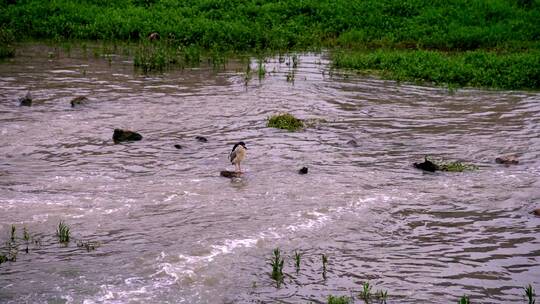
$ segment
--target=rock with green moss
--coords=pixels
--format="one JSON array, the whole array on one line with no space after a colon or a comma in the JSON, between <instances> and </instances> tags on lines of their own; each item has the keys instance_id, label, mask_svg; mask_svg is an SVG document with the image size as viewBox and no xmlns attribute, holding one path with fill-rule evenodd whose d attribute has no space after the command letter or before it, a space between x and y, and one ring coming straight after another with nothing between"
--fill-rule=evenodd
<instances>
[{"instance_id":1,"label":"rock with green moss","mask_svg":"<svg viewBox=\"0 0 540 304\"><path fill-rule=\"evenodd\" d=\"M276 115L269 117L268 121L267 126L270 127L289 130L290 131L296 131L303 128L305 126L304 125L303 121L295 117L292 114L286 113L282 114Z\"/></svg>"}]
</instances>

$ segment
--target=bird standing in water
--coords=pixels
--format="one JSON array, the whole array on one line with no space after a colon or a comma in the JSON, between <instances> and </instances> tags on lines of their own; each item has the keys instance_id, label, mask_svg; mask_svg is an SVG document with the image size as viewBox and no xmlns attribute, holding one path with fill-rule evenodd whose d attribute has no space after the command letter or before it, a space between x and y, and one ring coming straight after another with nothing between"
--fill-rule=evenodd
<instances>
[{"instance_id":1,"label":"bird standing in water","mask_svg":"<svg viewBox=\"0 0 540 304\"><path fill-rule=\"evenodd\" d=\"M239 142L234 145L232 150L230 154L229 155L229 159L231 163L235 165L237 170L236 172L238 173L242 173L240 165L241 161L245 158L247 149L244 142Z\"/></svg>"}]
</instances>

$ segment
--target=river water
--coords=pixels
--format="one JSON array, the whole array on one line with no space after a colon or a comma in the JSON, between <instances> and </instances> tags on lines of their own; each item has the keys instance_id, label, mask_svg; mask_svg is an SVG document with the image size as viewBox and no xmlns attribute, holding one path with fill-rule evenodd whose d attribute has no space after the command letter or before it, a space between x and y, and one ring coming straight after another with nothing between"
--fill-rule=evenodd
<instances>
[{"instance_id":1,"label":"river water","mask_svg":"<svg viewBox=\"0 0 540 304\"><path fill-rule=\"evenodd\" d=\"M462 89L455 91L385 81L333 71L325 54L301 54L295 68L291 57L267 59L265 79L256 78L257 61L252 60L253 78L245 83L245 66L232 60L220 71L203 63L200 68L178 70L147 76L135 71L129 56L94 57L91 52L58 50L44 45L25 45L14 58L0 64L0 254L9 251L11 224L16 226L17 260L0 264L0 303L325 303L329 295L356 296L355 303L364 303L357 297L364 281L388 293L388 303L455 303L465 293L475 303L525 303L523 287L529 284L540 291L540 218L528 213L540 205L540 93ZM410 166L426 155L476 164L479 170L459 173L425 173ZM267 116L286 111L311 122L309 128L294 133L265 127ZM219 176L220 170L234 170L226 158L234 142L244 141L248 149L243 178L228 179ZM272 249L279 247L284 258L284 282L279 289L270 277ZM143 141L114 144L111 137L115 127L141 132ZM70 225L72 240L67 246L58 243L55 232L60 220ZM521 164L511 166L495 164L495 157L508 154L517 154ZM16 100L30 89L34 99L33 107L21 107ZM87 104L71 109L70 100L80 94L90 98ZM77 247L77 241L100 242L95 250ZM300 271L295 271L293 251L302 253ZM322 278L322 254L328 257L326 279ZM27 246L22 238L24 226L32 237ZM310 168L307 176L296 173L303 166ZM207 143L196 141L195 136L207 136ZM294 81L286 80L294 72Z\"/></svg>"}]
</instances>

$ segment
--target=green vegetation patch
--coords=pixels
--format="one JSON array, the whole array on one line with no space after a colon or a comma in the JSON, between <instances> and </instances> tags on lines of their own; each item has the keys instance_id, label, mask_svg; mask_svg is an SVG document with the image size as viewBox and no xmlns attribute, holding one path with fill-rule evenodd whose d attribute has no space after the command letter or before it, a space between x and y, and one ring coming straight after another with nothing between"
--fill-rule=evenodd
<instances>
[{"instance_id":1,"label":"green vegetation patch","mask_svg":"<svg viewBox=\"0 0 540 304\"><path fill-rule=\"evenodd\" d=\"M473 164L464 163L459 161L447 161L439 159L434 159L426 157L426 160L428 160L432 162L437 166L439 171L456 172L471 171L478 170L478 166L477 166Z\"/></svg>"},{"instance_id":2,"label":"green vegetation patch","mask_svg":"<svg viewBox=\"0 0 540 304\"><path fill-rule=\"evenodd\" d=\"M268 120L267 126L270 127L289 130L290 131L296 131L304 127L304 123L299 119L288 113L284 113L284 114L275 115L270 117Z\"/></svg>"},{"instance_id":3,"label":"green vegetation patch","mask_svg":"<svg viewBox=\"0 0 540 304\"><path fill-rule=\"evenodd\" d=\"M13 45L13 43L15 39L13 34L12 31L0 25L0 58L14 57L15 53L15 49Z\"/></svg>"},{"instance_id":4,"label":"green vegetation patch","mask_svg":"<svg viewBox=\"0 0 540 304\"><path fill-rule=\"evenodd\" d=\"M333 63L335 67L370 72L377 71L383 78L422 83L428 82L437 85L443 85L465 87L489 87L505 89L540 89L540 50L523 51L514 53L499 53L481 50L458 53L450 53L438 51L382 50L377 51L343 52L338 52L333 55Z\"/></svg>"},{"instance_id":5,"label":"green vegetation patch","mask_svg":"<svg viewBox=\"0 0 540 304\"><path fill-rule=\"evenodd\" d=\"M327 303L330 304L348 304L352 302L351 299L351 298L344 296L335 296L329 295Z\"/></svg>"}]
</instances>

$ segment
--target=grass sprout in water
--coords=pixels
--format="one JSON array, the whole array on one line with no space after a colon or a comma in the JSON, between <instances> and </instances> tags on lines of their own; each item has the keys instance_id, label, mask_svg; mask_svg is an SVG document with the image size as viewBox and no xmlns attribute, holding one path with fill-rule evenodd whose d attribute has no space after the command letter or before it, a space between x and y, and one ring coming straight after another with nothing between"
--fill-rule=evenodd
<instances>
[{"instance_id":1,"label":"grass sprout in water","mask_svg":"<svg viewBox=\"0 0 540 304\"><path fill-rule=\"evenodd\" d=\"M525 293L526 296L528 300L528 304L535 304L535 300L534 297L536 296L534 292L534 290L531 284L530 284L526 287L524 287Z\"/></svg>"},{"instance_id":2,"label":"grass sprout in water","mask_svg":"<svg viewBox=\"0 0 540 304\"><path fill-rule=\"evenodd\" d=\"M16 237L16 229L15 225L12 225L11 228L11 237L10 237L12 242L14 242Z\"/></svg>"},{"instance_id":3,"label":"grass sprout in water","mask_svg":"<svg viewBox=\"0 0 540 304\"><path fill-rule=\"evenodd\" d=\"M271 277L276 282L278 289L283 281L284 276L283 271L284 260L281 256L281 253L279 248L275 248L273 252L273 256L270 261L270 264L272 268Z\"/></svg>"},{"instance_id":4,"label":"grass sprout in water","mask_svg":"<svg viewBox=\"0 0 540 304\"><path fill-rule=\"evenodd\" d=\"M327 267L328 259L327 255L323 254L322 255L322 264L323 270L322 274L324 280L325 279L327 278Z\"/></svg>"},{"instance_id":5,"label":"grass sprout in water","mask_svg":"<svg viewBox=\"0 0 540 304\"><path fill-rule=\"evenodd\" d=\"M297 251L295 250L294 254L295 264L296 272L298 273L300 269L301 259L301 254Z\"/></svg>"},{"instance_id":6,"label":"grass sprout in water","mask_svg":"<svg viewBox=\"0 0 540 304\"><path fill-rule=\"evenodd\" d=\"M66 225L62 220L59 224L56 232L60 242L63 243L68 243L70 240L70 229L68 225Z\"/></svg>"},{"instance_id":7,"label":"grass sprout in water","mask_svg":"<svg viewBox=\"0 0 540 304\"><path fill-rule=\"evenodd\" d=\"M330 295L328 298L327 304L347 304L351 303L351 299L349 297L343 296L334 296Z\"/></svg>"},{"instance_id":8,"label":"grass sprout in water","mask_svg":"<svg viewBox=\"0 0 540 304\"><path fill-rule=\"evenodd\" d=\"M362 284L362 290L360 293L360 298L362 298L367 304L371 296L371 291L372 287L368 281L367 281Z\"/></svg>"},{"instance_id":9,"label":"grass sprout in water","mask_svg":"<svg viewBox=\"0 0 540 304\"><path fill-rule=\"evenodd\" d=\"M463 296L462 296L458 302L458 304L470 304L469 297L465 295Z\"/></svg>"}]
</instances>

